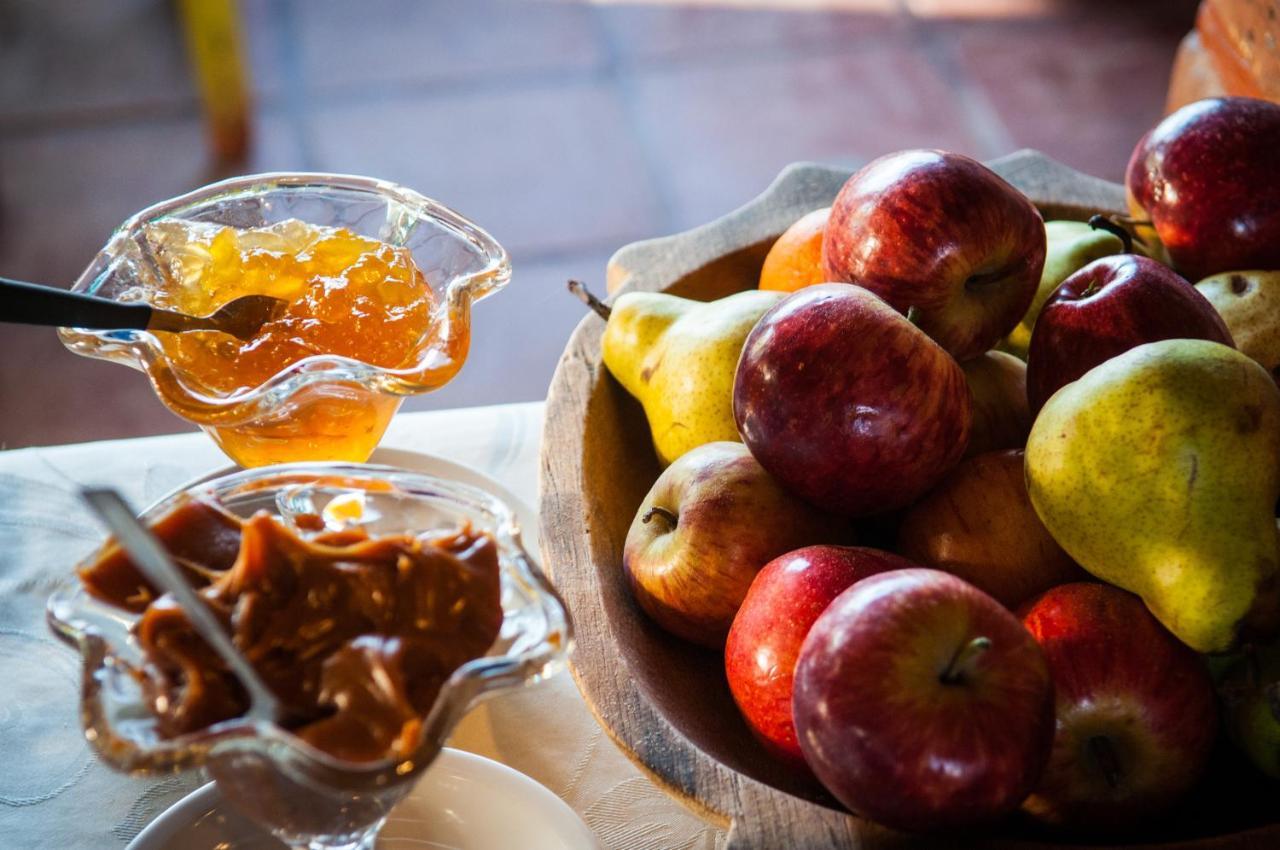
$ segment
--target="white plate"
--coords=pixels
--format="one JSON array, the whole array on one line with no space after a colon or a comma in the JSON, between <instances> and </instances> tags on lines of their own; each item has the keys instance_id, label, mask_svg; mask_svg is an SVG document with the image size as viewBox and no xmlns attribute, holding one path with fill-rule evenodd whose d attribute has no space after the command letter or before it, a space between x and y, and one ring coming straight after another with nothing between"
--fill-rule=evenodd
<instances>
[{"instance_id":1,"label":"white plate","mask_svg":"<svg viewBox=\"0 0 1280 850\"><path fill-rule=\"evenodd\" d=\"M540 784L503 764L463 751L445 748L423 775L410 795L393 810L377 841L377 850L512 850L580 850L599 846L589 829L568 805ZM224 801L215 783L209 783L188 795L157 818L129 844L127 850L285 850L285 845L242 817Z\"/></svg>"},{"instance_id":2,"label":"white plate","mask_svg":"<svg viewBox=\"0 0 1280 850\"><path fill-rule=\"evenodd\" d=\"M381 850L443 850L450 847L460 850L575 850L600 846L586 825L560 798L535 781L496 761L446 747L407 797L393 811L375 846ZM213 782L194 791L160 815L129 844L127 850L280 850L285 846L227 806ZM527 550L538 553L538 526L533 510L501 484L477 469L432 455L404 450L379 448L369 462L462 482L483 489L506 501L519 521ZM238 470L229 466L198 478L180 489Z\"/></svg>"}]
</instances>

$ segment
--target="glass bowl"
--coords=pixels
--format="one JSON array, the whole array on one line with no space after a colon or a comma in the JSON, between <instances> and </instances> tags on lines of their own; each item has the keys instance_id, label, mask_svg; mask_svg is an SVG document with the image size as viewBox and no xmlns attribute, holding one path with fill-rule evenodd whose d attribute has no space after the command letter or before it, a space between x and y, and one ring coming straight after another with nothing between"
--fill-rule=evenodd
<instances>
[{"instance_id":1,"label":"glass bowl","mask_svg":"<svg viewBox=\"0 0 1280 850\"><path fill-rule=\"evenodd\" d=\"M406 759L349 763L320 751L274 723L235 718L170 740L159 737L137 680L127 670L144 660L129 628L138 617L92 598L81 586L59 591L48 601L47 618L55 633L78 648L83 658L82 721L86 736L108 763L121 771L149 775L205 767L233 805L292 847L369 847L391 808L411 790L415 779L435 758L456 723L477 699L497 691L539 681L564 668L572 643L572 624L563 602L523 546L514 513L504 502L480 489L423 474L370 465L291 464L236 473L202 483L164 499L144 512L143 519L151 521L182 500L193 496L215 501L241 517L264 509L305 535L315 523L294 521L297 516L324 517L328 531L358 522L374 534L431 532L469 522L476 531L490 532L498 543L503 621L499 637L486 655L462 665L446 682L424 723L421 744Z\"/></svg>"},{"instance_id":2,"label":"glass bowl","mask_svg":"<svg viewBox=\"0 0 1280 850\"><path fill-rule=\"evenodd\" d=\"M297 219L310 224L348 228L356 234L408 249L435 294L435 305L417 361L403 368L385 369L346 357L317 354L296 362L254 388L225 395L210 393L174 365L153 333L133 330L106 331L66 328L58 330L63 343L75 353L129 365L145 372L161 401L181 417L198 425L235 461L245 467L307 460L364 462L370 456L406 395L435 391L453 378L461 367L469 349L471 304L506 285L511 273L506 251L485 231L452 210L407 188L372 178L328 174L278 173L239 177L217 183L142 210L121 225L73 286L73 290L122 301L148 301L166 277L145 234L147 226L173 219L248 228Z\"/></svg>"}]
</instances>

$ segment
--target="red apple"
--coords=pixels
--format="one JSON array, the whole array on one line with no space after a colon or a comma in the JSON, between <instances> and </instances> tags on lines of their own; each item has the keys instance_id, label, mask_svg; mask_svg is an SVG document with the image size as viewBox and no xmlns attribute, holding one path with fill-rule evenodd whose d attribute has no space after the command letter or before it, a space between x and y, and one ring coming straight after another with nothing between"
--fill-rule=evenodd
<instances>
[{"instance_id":1,"label":"red apple","mask_svg":"<svg viewBox=\"0 0 1280 850\"><path fill-rule=\"evenodd\" d=\"M1280 269L1280 104L1244 97L1225 97L1197 101L1170 114L1139 141L1127 166L1126 179L1129 206L1136 218L1149 218L1176 269L1193 281L1221 272L1254 269Z\"/></svg>"},{"instance_id":2,"label":"red apple","mask_svg":"<svg viewBox=\"0 0 1280 850\"><path fill-rule=\"evenodd\" d=\"M729 688L749 727L767 750L786 762L807 771L796 737L792 713L792 686L796 658L810 627L832 600L853 583L875 573L918 566L891 553L863 547L813 546L793 551L771 561L758 573L734 620L725 646L725 664Z\"/></svg>"},{"instance_id":3,"label":"red apple","mask_svg":"<svg viewBox=\"0 0 1280 850\"><path fill-rule=\"evenodd\" d=\"M868 164L845 183L833 204L823 244L823 260L829 279L863 285L905 314L943 347L961 361L980 355L1009 333L1027 312L1038 287L1046 252L1045 228L1037 210L1025 196L981 163L963 155L933 150L908 150L884 156Z\"/></svg>"},{"instance_id":4,"label":"red apple","mask_svg":"<svg viewBox=\"0 0 1280 850\"><path fill-rule=\"evenodd\" d=\"M767 563L786 552L814 543L847 541L849 535L844 523L818 512L783 489L738 442L712 442L688 451L662 472L641 505L627 535L623 553L623 567L633 595L642 609L664 629L682 638L716 649L722 648L730 626L757 573Z\"/></svg>"},{"instance_id":5,"label":"red apple","mask_svg":"<svg viewBox=\"0 0 1280 850\"><path fill-rule=\"evenodd\" d=\"M950 573L972 583L1011 610L1055 585L1088 579L1087 575L1053 539L1032 507L1025 483L1023 450L1008 450L980 455L961 462L936 488L909 509L899 528L898 552L917 563Z\"/></svg>"},{"instance_id":6,"label":"red apple","mask_svg":"<svg viewBox=\"0 0 1280 850\"><path fill-rule=\"evenodd\" d=\"M1218 729L1214 689L1203 659L1168 633L1136 596L1107 584L1081 583L1055 587L1029 605L1023 623L1041 645L1052 677L1056 696L1056 731L1048 765L1034 794L1024 807L1039 819L1073 829L1110 830L1129 828L1166 810L1191 788L1206 766Z\"/></svg>"},{"instance_id":7,"label":"red apple","mask_svg":"<svg viewBox=\"0 0 1280 850\"><path fill-rule=\"evenodd\" d=\"M958 578L938 571L920 568L881 573L858 582L835 599L813 625L801 649L795 675L793 709L800 745L808 764L826 788L853 811L891 827L916 831L948 829L988 823L1016 809L1038 781L1053 737L1052 688L1043 653L1018 620L991 597Z\"/></svg>"},{"instance_id":8,"label":"red apple","mask_svg":"<svg viewBox=\"0 0 1280 850\"><path fill-rule=\"evenodd\" d=\"M970 430L971 406L964 374L953 359L914 325L866 289L845 284L825 284L804 288L768 310L748 336L736 371L733 399L735 418L743 440L763 466L792 491L821 509L852 516L888 511L909 504L934 485L963 454Z\"/></svg>"},{"instance_id":9,"label":"red apple","mask_svg":"<svg viewBox=\"0 0 1280 850\"><path fill-rule=\"evenodd\" d=\"M1031 420L1026 391L1026 365L1015 356L999 351L990 351L961 364L969 387L972 403L972 426L965 458L991 451L1024 447L1031 427Z\"/></svg>"},{"instance_id":10,"label":"red apple","mask_svg":"<svg viewBox=\"0 0 1280 850\"><path fill-rule=\"evenodd\" d=\"M1036 414L1053 393L1100 364L1139 345L1160 340L1182 338L1204 339L1234 346L1228 329L1213 305L1192 285L1158 261L1133 254L1120 254L1097 259L1067 278L1045 303L1032 333L1027 364L1027 395L1032 412Z\"/></svg>"}]
</instances>

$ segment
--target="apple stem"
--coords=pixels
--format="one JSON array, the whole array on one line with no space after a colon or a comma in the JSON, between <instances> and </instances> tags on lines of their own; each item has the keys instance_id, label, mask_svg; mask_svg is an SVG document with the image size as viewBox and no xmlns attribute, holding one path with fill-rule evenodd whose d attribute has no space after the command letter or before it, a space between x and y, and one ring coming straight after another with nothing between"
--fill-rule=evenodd
<instances>
[{"instance_id":1,"label":"apple stem","mask_svg":"<svg viewBox=\"0 0 1280 850\"><path fill-rule=\"evenodd\" d=\"M1118 237L1122 242L1123 252L1127 254L1133 252L1133 235L1127 228L1106 216L1099 214L1095 214L1089 218L1088 223L1090 227L1096 230L1100 229L1108 232Z\"/></svg>"},{"instance_id":2,"label":"apple stem","mask_svg":"<svg viewBox=\"0 0 1280 850\"><path fill-rule=\"evenodd\" d=\"M611 314L611 308L592 293L587 288L582 282L575 280L569 280L567 286L569 291L601 317L607 321Z\"/></svg>"},{"instance_id":3,"label":"apple stem","mask_svg":"<svg viewBox=\"0 0 1280 850\"><path fill-rule=\"evenodd\" d=\"M958 650L940 676L940 681L944 684L951 685L961 683L971 671L975 660L991 647L991 640L984 636L979 636L970 640Z\"/></svg>"},{"instance_id":4,"label":"apple stem","mask_svg":"<svg viewBox=\"0 0 1280 850\"><path fill-rule=\"evenodd\" d=\"M655 515L661 517L673 528L678 525L678 516L673 512L665 508L657 506L653 506L644 513L641 518L642 523L648 524Z\"/></svg>"},{"instance_id":5,"label":"apple stem","mask_svg":"<svg viewBox=\"0 0 1280 850\"><path fill-rule=\"evenodd\" d=\"M1120 768L1116 753L1109 739L1103 736L1093 736L1088 739L1088 746L1093 757L1101 769L1109 788L1114 789L1118 788L1120 777Z\"/></svg>"}]
</instances>

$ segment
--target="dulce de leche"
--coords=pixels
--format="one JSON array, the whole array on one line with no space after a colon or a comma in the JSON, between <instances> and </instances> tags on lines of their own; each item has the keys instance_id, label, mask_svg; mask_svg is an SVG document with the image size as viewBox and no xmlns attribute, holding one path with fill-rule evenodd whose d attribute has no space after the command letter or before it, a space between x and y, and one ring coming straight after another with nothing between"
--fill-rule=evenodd
<instances>
[{"instance_id":1,"label":"dulce de leche","mask_svg":"<svg viewBox=\"0 0 1280 850\"><path fill-rule=\"evenodd\" d=\"M280 724L314 746L340 759L363 761L407 756L418 745L422 724L443 684L459 666L486 653L497 637L502 623L497 545L493 538L465 527L426 535L396 534L373 536L359 528L303 536L263 511L243 521L214 504L194 499L180 503L151 527L282 704L286 718ZM91 595L141 616L132 628L146 662L136 671L160 735L173 737L240 716L249 708L243 687L193 629L181 608L151 585L113 542L79 574Z\"/></svg>"}]
</instances>

